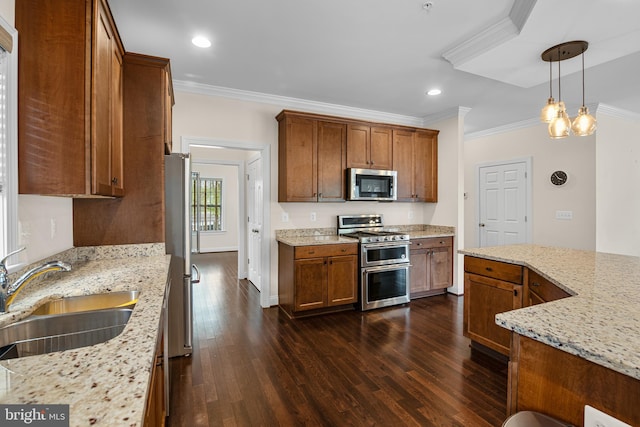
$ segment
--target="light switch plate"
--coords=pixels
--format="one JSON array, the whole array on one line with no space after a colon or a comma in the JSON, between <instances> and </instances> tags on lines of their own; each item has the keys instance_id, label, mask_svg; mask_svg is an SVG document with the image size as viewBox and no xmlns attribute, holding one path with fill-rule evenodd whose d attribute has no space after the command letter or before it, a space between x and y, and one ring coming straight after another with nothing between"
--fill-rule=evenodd
<instances>
[{"instance_id":1,"label":"light switch plate","mask_svg":"<svg viewBox=\"0 0 640 427\"><path fill-rule=\"evenodd\" d=\"M588 405L585 405L584 420L584 427L633 427L611 416Z\"/></svg>"},{"instance_id":2,"label":"light switch plate","mask_svg":"<svg viewBox=\"0 0 640 427\"><path fill-rule=\"evenodd\" d=\"M289 220L289 216L287 212L282 212L281 218L281 222L288 222Z\"/></svg>"},{"instance_id":3,"label":"light switch plate","mask_svg":"<svg viewBox=\"0 0 640 427\"><path fill-rule=\"evenodd\" d=\"M573 216L573 215L572 211L562 211L558 210L557 212L556 210L556 219L569 220L571 220Z\"/></svg>"},{"instance_id":4,"label":"light switch plate","mask_svg":"<svg viewBox=\"0 0 640 427\"><path fill-rule=\"evenodd\" d=\"M310 220L312 221L316 221L317 219L316 212L311 212L310 215Z\"/></svg>"}]
</instances>

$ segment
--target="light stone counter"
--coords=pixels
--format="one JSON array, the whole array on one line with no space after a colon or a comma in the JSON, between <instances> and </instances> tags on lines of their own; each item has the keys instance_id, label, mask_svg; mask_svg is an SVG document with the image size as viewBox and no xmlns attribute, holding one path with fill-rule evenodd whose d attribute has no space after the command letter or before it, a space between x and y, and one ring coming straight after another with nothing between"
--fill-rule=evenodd
<instances>
[{"instance_id":1,"label":"light stone counter","mask_svg":"<svg viewBox=\"0 0 640 427\"><path fill-rule=\"evenodd\" d=\"M27 285L9 308L9 313L0 315L0 326L28 316L41 303L60 297L126 290L140 290L139 299L123 332L107 342L87 347L0 362L0 402L11 404L70 404L70 426L142 426L151 372L159 329L162 306L169 269L169 256L165 254L164 244L148 244L72 249L49 259L61 259L72 263L72 271L48 273L44 280L37 279Z\"/></svg>"},{"instance_id":2,"label":"light stone counter","mask_svg":"<svg viewBox=\"0 0 640 427\"><path fill-rule=\"evenodd\" d=\"M292 229L276 230L276 240L291 246L301 246L344 243L357 243L358 239L338 236L336 228L318 228L316 229ZM399 231L409 233L410 239L434 237L446 237L455 235L455 227L430 225L401 225L384 227L385 230L392 231Z\"/></svg>"},{"instance_id":3,"label":"light stone counter","mask_svg":"<svg viewBox=\"0 0 640 427\"><path fill-rule=\"evenodd\" d=\"M500 326L634 378L640 379L640 258L629 256L533 245L512 245L508 246L459 250L461 254L526 266L532 269L574 296L567 298L496 315L496 323Z\"/></svg>"}]
</instances>

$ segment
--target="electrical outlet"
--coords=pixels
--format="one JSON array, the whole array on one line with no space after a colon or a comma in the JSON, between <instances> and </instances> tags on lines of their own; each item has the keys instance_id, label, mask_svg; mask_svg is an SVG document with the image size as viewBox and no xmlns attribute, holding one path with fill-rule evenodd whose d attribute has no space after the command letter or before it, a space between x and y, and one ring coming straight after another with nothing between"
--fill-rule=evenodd
<instances>
[{"instance_id":1,"label":"electrical outlet","mask_svg":"<svg viewBox=\"0 0 640 427\"><path fill-rule=\"evenodd\" d=\"M50 221L50 235L52 240L54 239L57 231L57 227L56 220L53 218L51 218Z\"/></svg>"},{"instance_id":2,"label":"electrical outlet","mask_svg":"<svg viewBox=\"0 0 640 427\"><path fill-rule=\"evenodd\" d=\"M584 418L584 427L631 427L630 425L623 422L611 416L588 405L585 405Z\"/></svg>"},{"instance_id":3,"label":"electrical outlet","mask_svg":"<svg viewBox=\"0 0 640 427\"><path fill-rule=\"evenodd\" d=\"M287 212L283 212L281 216L281 222L288 222L289 220L289 216Z\"/></svg>"},{"instance_id":4,"label":"electrical outlet","mask_svg":"<svg viewBox=\"0 0 640 427\"><path fill-rule=\"evenodd\" d=\"M316 212L311 212L310 215L310 220L312 221L316 221L317 219Z\"/></svg>"},{"instance_id":5,"label":"electrical outlet","mask_svg":"<svg viewBox=\"0 0 640 427\"><path fill-rule=\"evenodd\" d=\"M567 220L572 220L573 215L572 211L556 211L556 219Z\"/></svg>"},{"instance_id":6,"label":"electrical outlet","mask_svg":"<svg viewBox=\"0 0 640 427\"><path fill-rule=\"evenodd\" d=\"M412 219L414 218L414 214L412 210L409 210L408 213L408 219Z\"/></svg>"}]
</instances>

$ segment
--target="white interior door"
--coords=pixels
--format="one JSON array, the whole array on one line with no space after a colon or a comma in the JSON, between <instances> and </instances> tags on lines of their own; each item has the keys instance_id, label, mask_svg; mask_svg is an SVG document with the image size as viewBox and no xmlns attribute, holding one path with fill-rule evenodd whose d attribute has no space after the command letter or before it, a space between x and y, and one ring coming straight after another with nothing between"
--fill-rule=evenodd
<instances>
[{"instance_id":1,"label":"white interior door","mask_svg":"<svg viewBox=\"0 0 640 427\"><path fill-rule=\"evenodd\" d=\"M247 206L248 220L247 224L248 256L248 279L260 292L261 288L261 253L263 225L262 223L263 197L262 159L259 157L249 163L247 170L248 174Z\"/></svg>"},{"instance_id":2,"label":"white interior door","mask_svg":"<svg viewBox=\"0 0 640 427\"><path fill-rule=\"evenodd\" d=\"M530 167L528 161L516 161L480 166L478 178L479 186L479 216L479 247L529 243L528 211L529 197L527 178L527 172Z\"/></svg>"}]
</instances>

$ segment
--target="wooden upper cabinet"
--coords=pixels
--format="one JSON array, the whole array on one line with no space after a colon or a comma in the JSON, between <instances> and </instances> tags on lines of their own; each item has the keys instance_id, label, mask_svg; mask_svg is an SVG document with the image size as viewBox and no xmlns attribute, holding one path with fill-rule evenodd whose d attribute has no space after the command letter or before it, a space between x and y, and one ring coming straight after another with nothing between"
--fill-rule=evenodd
<instances>
[{"instance_id":1,"label":"wooden upper cabinet","mask_svg":"<svg viewBox=\"0 0 640 427\"><path fill-rule=\"evenodd\" d=\"M393 170L398 171L398 201L429 202L437 202L437 131L423 130L415 130L393 129Z\"/></svg>"},{"instance_id":2,"label":"wooden upper cabinet","mask_svg":"<svg viewBox=\"0 0 640 427\"><path fill-rule=\"evenodd\" d=\"M119 196L124 195L122 145L123 134L122 85L122 57L124 50L108 6L105 0L69 0L61 8L58 0L22 0L16 3L15 22L19 35L19 101L18 105L19 171L19 192L23 194L78 196Z\"/></svg>"},{"instance_id":3,"label":"wooden upper cabinet","mask_svg":"<svg viewBox=\"0 0 640 427\"><path fill-rule=\"evenodd\" d=\"M346 124L316 119L299 114L284 113L278 116L279 124L279 181L278 198L279 202L312 202L345 201L346 135Z\"/></svg>"},{"instance_id":4,"label":"wooden upper cabinet","mask_svg":"<svg viewBox=\"0 0 640 427\"><path fill-rule=\"evenodd\" d=\"M391 137L392 133L390 128L372 126L361 124L349 124L347 127L347 168L356 168L390 170L392 167L392 141Z\"/></svg>"},{"instance_id":5,"label":"wooden upper cabinet","mask_svg":"<svg viewBox=\"0 0 640 427\"><path fill-rule=\"evenodd\" d=\"M398 201L437 202L437 139L438 131L397 125L380 124L338 117L284 110L277 117L279 129L279 172L278 202L334 202L346 200L346 168L397 170Z\"/></svg>"},{"instance_id":6,"label":"wooden upper cabinet","mask_svg":"<svg viewBox=\"0 0 640 427\"><path fill-rule=\"evenodd\" d=\"M317 121L302 117L285 115L279 116L279 163L278 172L279 176L278 197L278 202L310 202L317 201L317 139L316 135Z\"/></svg>"},{"instance_id":7,"label":"wooden upper cabinet","mask_svg":"<svg viewBox=\"0 0 640 427\"><path fill-rule=\"evenodd\" d=\"M346 176L344 172L346 165L346 124L323 121L317 121L317 181L318 201L345 201L345 186Z\"/></svg>"}]
</instances>

